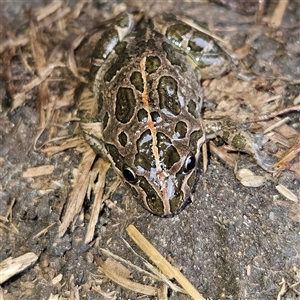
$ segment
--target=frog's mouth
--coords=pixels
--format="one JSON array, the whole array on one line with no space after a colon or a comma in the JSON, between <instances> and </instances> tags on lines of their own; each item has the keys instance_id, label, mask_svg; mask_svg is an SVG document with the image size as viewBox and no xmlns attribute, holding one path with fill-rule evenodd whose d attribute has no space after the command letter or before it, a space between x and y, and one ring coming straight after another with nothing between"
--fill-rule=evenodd
<instances>
[{"instance_id":1,"label":"frog's mouth","mask_svg":"<svg viewBox=\"0 0 300 300\"><path fill-rule=\"evenodd\" d=\"M162 217L171 217L181 212L192 200L192 194L194 191L198 177L197 166L195 166L188 174L184 172L179 172L175 175L171 174L158 174L161 175L152 180L145 176L137 175L134 182L129 182L131 187L135 190L135 197L140 200L145 208L153 214Z\"/></svg>"}]
</instances>

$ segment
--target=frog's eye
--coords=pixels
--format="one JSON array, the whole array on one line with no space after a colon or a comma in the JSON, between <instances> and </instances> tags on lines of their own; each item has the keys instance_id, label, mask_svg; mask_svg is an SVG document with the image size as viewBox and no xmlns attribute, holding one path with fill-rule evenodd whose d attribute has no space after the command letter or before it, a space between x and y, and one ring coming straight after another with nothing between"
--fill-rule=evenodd
<instances>
[{"instance_id":1,"label":"frog's eye","mask_svg":"<svg viewBox=\"0 0 300 300\"><path fill-rule=\"evenodd\" d=\"M137 182L137 179L135 174L132 170L132 169L128 167L124 167L123 170L123 175L125 179L129 182L133 184Z\"/></svg>"},{"instance_id":2,"label":"frog's eye","mask_svg":"<svg viewBox=\"0 0 300 300\"><path fill-rule=\"evenodd\" d=\"M189 155L186 160L185 162L184 171L187 173L191 171L195 166L196 160L194 155Z\"/></svg>"}]
</instances>

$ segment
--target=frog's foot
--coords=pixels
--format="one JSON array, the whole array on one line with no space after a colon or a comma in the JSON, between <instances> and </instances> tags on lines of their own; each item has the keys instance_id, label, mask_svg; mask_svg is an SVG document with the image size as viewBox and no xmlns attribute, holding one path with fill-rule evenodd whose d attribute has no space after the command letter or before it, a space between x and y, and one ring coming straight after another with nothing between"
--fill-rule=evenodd
<instances>
[{"instance_id":1,"label":"frog's foot","mask_svg":"<svg viewBox=\"0 0 300 300\"><path fill-rule=\"evenodd\" d=\"M270 140L268 136L261 134L255 134L254 137L253 144L254 158L255 158L258 165L268 172L272 173L276 171L274 170L273 169L273 165L278 161L270 154L278 152L277 151L277 145L270 141Z\"/></svg>"}]
</instances>

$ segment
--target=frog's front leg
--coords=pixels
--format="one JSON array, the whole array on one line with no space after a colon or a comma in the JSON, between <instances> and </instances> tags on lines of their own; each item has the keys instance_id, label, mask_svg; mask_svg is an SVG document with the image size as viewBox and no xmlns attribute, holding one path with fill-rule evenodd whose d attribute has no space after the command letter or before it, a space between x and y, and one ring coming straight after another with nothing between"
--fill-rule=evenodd
<instances>
[{"instance_id":1,"label":"frog's front leg","mask_svg":"<svg viewBox=\"0 0 300 300\"><path fill-rule=\"evenodd\" d=\"M103 33L101 37L96 44L94 52L92 56L92 64L89 75L89 82L94 82L93 90L96 100L99 96L98 88L100 84L96 82L102 79L98 77L103 75L99 70L107 61L112 53L118 51L122 52L122 42L126 36L132 32L136 24L136 22L133 15L125 13L118 17L115 22L113 26L108 27Z\"/></svg>"},{"instance_id":2,"label":"frog's front leg","mask_svg":"<svg viewBox=\"0 0 300 300\"><path fill-rule=\"evenodd\" d=\"M214 78L223 75L231 69L232 61L229 55L217 44L213 38L178 19L173 14L164 14L156 16L152 20L154 29L164 35L170 42L174 48L185 53L188 60L195 70L200 72L201 79L205 79Z\"/></svg>"},{"instance_id":3,"label":"frog's front leg","mask_svg":"<svg viewBox=\"0 0 300 300\"><path fill-rule=\"evenodd\" d=\"M103 63L113 51L118 44L132 31L136 23L132 14L123 14L115 20L114 26L109 26L103 33L101 37L98 41L95 47L95 50L92 56L92 64L100 67Z\"/></svg>"}]
</instances>

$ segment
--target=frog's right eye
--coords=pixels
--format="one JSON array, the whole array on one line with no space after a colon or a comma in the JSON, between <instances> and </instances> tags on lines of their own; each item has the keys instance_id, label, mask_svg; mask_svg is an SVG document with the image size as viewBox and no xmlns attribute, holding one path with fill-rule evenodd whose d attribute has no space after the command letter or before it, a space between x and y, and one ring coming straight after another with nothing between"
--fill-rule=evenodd
<instances>
[{"instance_id":1,"label":"frog's right eye","mask_svg":"<svg viewBox=\"0 0 300 300\"><path fill-rule=\"evenodd\" d=\"M195 166L196 162L196 159L194 155L189 155L186 160L185 163L185 164L184 168L186 173L190 172Z\"/></svg>"},{"instance_id":2,"label":"frog's right eye","mask_svg":"<svg viewBox=\"0 0 300 300\"><path fill-rule=\"evenodd\" d=\"M132 169L128 167L124 167L122 172L124 177L129 183L134 184L137 182L137 178L135 174Z\"/></svg>"}]
</instances>

